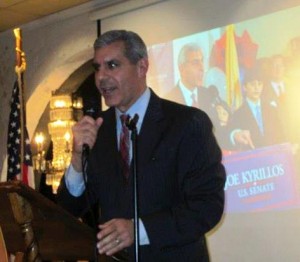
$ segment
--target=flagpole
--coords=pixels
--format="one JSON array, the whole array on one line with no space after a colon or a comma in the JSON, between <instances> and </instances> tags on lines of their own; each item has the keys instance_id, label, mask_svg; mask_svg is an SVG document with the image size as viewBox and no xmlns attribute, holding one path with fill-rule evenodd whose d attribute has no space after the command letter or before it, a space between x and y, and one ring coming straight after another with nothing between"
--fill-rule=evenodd
<instances>
[{"instance_id":1,"label":"flagpole","mask_svg":"<svg viewBox=\"0 0 300 262\"><path fill-rule=\"evenodd\" d=\"M24 96L23 73L26 69L25 53L22 50L22 37L21 30L20 28L16 28L15 30L14 28L14 33L16 41L16 46L15 50L16 52L16 65L15 70L17 75L19 88L20 113L20 127L21 131L20 152L20 158L21 180L23 179L23 175L24 151L24 120Z\"/></svg>"}]
</instances>

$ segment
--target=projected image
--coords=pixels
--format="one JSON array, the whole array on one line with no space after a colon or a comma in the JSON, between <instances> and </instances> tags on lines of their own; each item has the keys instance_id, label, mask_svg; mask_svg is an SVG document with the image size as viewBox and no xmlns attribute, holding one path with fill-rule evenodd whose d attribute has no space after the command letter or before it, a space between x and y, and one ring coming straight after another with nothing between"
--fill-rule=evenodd
<instances>
[{"instance_id":1,"label":"projected image","mask_svg":"<svg viewBox=\"0 0 300 262\"><path fill-rule=\"evenodd\" d=\"M149 56L151 65L149 83L159 94L166 98L180 103L199 108L207 113L213 123L215 135L223 152L223 159L227 172L226 192L227 200L226 212L235 212L264 211L268 210L298 208L300 201L300 184L299 180L300 158L299 146L300 142L300 93L299 89L300 81L300 34L297 26L300 21L300 7L278 13L188 36L165 43L149 47ZM287 21L283 28L282 21Z\"/></svg>"}]
</instances>

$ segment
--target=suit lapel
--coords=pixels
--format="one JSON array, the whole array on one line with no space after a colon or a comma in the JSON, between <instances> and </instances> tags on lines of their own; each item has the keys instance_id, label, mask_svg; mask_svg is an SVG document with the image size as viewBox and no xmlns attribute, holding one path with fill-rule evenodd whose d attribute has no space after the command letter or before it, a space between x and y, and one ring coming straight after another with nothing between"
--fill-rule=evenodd
<instances>
[{"instance_id":1,"label":"suit lapel","mask_svg":"<svg viewBox=\"0 0 300 262\"><path fill-rule=\"evenodd\" d=\"M103 120L104 118L103 126L101 126L99 130L99 134L98 134L101 145L102 145L100 151L101 149L102 154L101 155L105 156L106 166L111 166L115 168L120 167L120 156L118 152L117 140L116 131L116 124L115 113L114 108L109 108L103 115Z\"/></svg>"},{"instance_id":2,"label":"suit lapel","mask_svg":"<svg viewBox=\"0 0 300 262\"><path fill-rule=\"evenodd\" d=\"M162 113L161 102L162 100L151 91L151 97L149 103L143 122L138 138L138 155L139 171L142 176L142 169L148 162L152 158L154 150L162 139L164 131L167 127L167 123L165 120L163 112Z\"/></svg>"},{"instance_id":3,"label":"suit lapel","mask_svg":"<svg viewBox=\"0 0 300 262\"><path fill-rule=\"evenodd\" d=\"M163 137L164 133L166 129L169 125L169 121L166 121L162 108L162 101L151 89L151 95L149 103L143 122L142 126L137 139L137 154L138 168L139 176L142 176L142 170L151 159L154 151L159 144ZM104 113L104 120L103 127L100 128L99 137L102 141L101 145L107 145L100 150L105 156L108 165L114 166L114 169L118 168L120 173L120 156L118 152L116 133L116 126L115 113L112 108Z\"/></svg>"}]
</instances>

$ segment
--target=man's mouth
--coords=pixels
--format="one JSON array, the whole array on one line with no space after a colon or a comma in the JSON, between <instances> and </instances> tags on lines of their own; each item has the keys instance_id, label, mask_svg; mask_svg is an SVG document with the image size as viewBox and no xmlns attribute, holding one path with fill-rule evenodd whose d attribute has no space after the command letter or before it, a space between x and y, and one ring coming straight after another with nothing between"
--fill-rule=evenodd
<instances>
[{"instance_id":1,"label":"man's mouth","mask_svg":"<svg viewBox=\"0 0 300 262\"><path fill-rule=\"evenodd\" d=\"M114 86L110 87L100 87L100 91L103 96L111 95L117 88Z\"/></svg>"},{"instance_id":2,"label":"man's mouth","mask_svg":"<svg viewBox=\"0 0 300 262\"><path fill-rule=\"evenodd\" d=\"M99 83L99 90L103 96L108 96L112 94L117 88L117 87L113 82L108 79L102 79Z\"/></svg>"}]
</instances>

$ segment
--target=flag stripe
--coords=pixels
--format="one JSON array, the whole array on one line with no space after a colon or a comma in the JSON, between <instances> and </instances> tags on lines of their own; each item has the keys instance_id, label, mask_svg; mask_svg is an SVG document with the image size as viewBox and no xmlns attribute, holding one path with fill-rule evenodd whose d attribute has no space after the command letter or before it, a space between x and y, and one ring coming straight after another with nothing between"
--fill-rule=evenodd
<instances>
[{"instance_id":1,"label":"flag stripe","mask_svg":"<svg viewBox=\"0 0 300 262\"><path fill-rule=\"evenodd\" d=\"M7 146L8 159L7 162L7 180L22 180L26 184L34 188L33 177L33 172L28 172L32 167L32 157L29 138L26 126L25 117L23 119L21 116L20 91L18 81L16 81L14 85L11 101L11 110L9 120ZM22 142L24 147L24 158L21 162L21 148ZM23 136L21 129L22 125L24 127ZM23 168L22 169L23 173L21 176L21 164ZM24 116L26 115L24 110L23 112ZM24 123L21 123L22 119ZM21 141L23 137L23 141Z\"/></svg>"}]
</instances>

